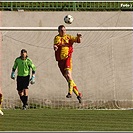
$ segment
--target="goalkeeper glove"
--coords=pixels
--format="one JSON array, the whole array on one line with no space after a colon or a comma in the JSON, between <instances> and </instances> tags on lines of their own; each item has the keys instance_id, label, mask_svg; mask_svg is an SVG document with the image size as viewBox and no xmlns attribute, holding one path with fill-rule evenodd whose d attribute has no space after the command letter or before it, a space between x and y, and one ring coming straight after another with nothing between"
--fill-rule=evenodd
<instances>
[{"instance_id":1,"label":"goalkeeper glove","mask_svg":"<svg viewBox=\"0 0 133 133\"><path fill-rule=\"evenodd\" d=\"M15 77L15 72L13 70L11 74L11 79L13 79L14 81Z\"/></svg>"},{"instance_id":2,"label":"goalkeeper glove","mask_svg":"<svg viewBox=\"0 0 133 133\"><path fill-rule=\"evenodd\" d=\"M33 84L35 83L35 75L32 75L31 80L30 78L30 83Z\"/></svg>"}]
</instances>

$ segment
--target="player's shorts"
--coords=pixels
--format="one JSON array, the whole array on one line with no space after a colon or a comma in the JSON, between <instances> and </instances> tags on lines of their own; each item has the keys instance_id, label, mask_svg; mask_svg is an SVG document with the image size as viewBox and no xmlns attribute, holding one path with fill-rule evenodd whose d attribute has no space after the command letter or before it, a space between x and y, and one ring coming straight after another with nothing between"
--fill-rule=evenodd
<instances>
[{"instance_id":1,"label":"player's shorts","mask_svg":"<svg viewBox=\"0 0 133 133\"><path fill-rule=\"evenodd\" d=\"M58 61L58 65L62 74L64 75L66 70L70 70L71 72L72 68L72 58L70 57L66 58L68 59Z\"/></svg>"},{"instance_id":2,"label":"player's shorts","mask_svg":"<svg viewBox=\"0 0 133 133\"><path fill-rule=\"evenodd\" d=\"M17 76L17 90L20 91L24 89L28 89L30 77L29 75L27 76Z\"/></svg>"}]
</instances>

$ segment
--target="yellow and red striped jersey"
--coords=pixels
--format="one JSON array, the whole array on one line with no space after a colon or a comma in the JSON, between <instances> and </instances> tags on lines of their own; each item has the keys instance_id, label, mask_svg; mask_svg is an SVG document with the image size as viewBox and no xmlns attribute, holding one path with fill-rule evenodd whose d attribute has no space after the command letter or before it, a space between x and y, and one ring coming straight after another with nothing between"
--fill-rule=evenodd
<instances>
[{"instance_id":1,"label":"yellow and red striped jersey","mask_svg":"<svg viewBox=\"0 0 133 133\"><path fill-rule=\"evenodd\" d=\"M59 35L55 36L54 41L54 45L58 46L58 50L56 51L55 52L55 57L57 61L66 59L69 55L70 57L73 51L73 43L76 42L77 42L77 37L75 37L71 35L67 34L62 37L58 34Z\"/></svg>"}]
</instances>

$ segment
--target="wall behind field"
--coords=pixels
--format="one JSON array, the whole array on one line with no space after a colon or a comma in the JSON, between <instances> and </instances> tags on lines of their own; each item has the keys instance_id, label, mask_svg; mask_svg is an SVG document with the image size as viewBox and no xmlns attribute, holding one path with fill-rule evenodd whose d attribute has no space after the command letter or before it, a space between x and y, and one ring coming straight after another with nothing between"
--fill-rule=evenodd
<instances>
[{"instance_id":1,"label":"wall behind field","mask_svg":"<svg viewBox=\"0 0 133 133\"><path fill-rule=\"evenodd\" d=\"M73 55L73 77L79 89L83 94L83 100L97 100L101 99L108 100L112 100L116 99L121 100L132 100L132 34L131 32L128 34L116 32L104 32L99 33L91 32L81 32L83 35L82 43L74 46L75 49ZM16 57L20 56L20 51L22 48L26 48L29 56L37 67L36 78L36 85L30 85L29 97L32 98L64 100L69 100L64 97L67 93L67 84L65 80L61 74L57 66L57 62L55 61L53 47L52 49L54 36L59 33L55 31L53 32L15 32L3 31L2 34L2 89L5 99L13 97L17 100L19 98L17 94L16 87L16 82L10 79L11 68ZM4 11L6 12L1 12L2 24L3 27L57 27L61 24L63 24L67 27L132 27L132 20L133 12L30 12L20 11L16 12L10 11ZM70 14L74 17L74 21L70 26L64 23L63 19L66 14ZM76 35L77 32L67 32ZM73 95L73 100L77 99ZM103 63L107 62L108 66ZM97 53L101 53L98 56ZM129 57L125 57L126 54ZM112 37L114 39L109 39ZM101 47L103 48L101 51Z\"/></svg>"},{"instance_id":2,"label":"wall behind field","mask_svg":"<svg viewBox=\"0 0 133 133\"><path fill-rule=\"evenodd\" d=\"M15 12L5 11L7 12L2 12L2 26L17 27L17 26L24 27L50 27L57 26L64 23L63 19L66 14L70 14L74 17L74 21L71 25L67 25L68 28L68 26L73 27L85 27L89 26L90 27L102 26L106 26L111 27L109 26L127 27L132 25L132 12L120 12L122 11L116 12L69 12L71 11L67 12L27 12L21 11Z\"/></svg>"}]
</instances>

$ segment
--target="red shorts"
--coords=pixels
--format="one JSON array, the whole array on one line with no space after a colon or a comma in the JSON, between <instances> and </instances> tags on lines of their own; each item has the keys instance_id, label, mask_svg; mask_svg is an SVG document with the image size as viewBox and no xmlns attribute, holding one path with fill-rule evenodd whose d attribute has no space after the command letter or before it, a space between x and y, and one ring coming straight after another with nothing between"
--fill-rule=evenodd
<instances>
[{"instance_id":1,"label":"red shorts","mask_svg":"<svg viewBox=\"0 0 133 133\"><path fill-rule=\"evenodd\" d=\"M58 61L58 65L62 74L64 75L66 70L72 70L72 58L70 57L66 58L68 59Z\"/></svg>"}]
</instances>

